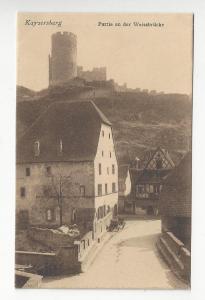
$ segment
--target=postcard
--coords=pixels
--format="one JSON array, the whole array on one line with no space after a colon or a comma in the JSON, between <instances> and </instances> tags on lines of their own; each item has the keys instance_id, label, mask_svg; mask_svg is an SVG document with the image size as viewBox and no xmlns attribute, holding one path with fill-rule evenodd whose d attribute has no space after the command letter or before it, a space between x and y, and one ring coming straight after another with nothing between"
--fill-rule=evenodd
<instances>
[{"instance_id":1,"label":"postcard","mask_svg":"<svg viewBox=\"0 0 205 300\"><path fill-rule=\"evenodd\" d=\"M193 14L185 13L24 13L19 11L17 21L17 61L16 104L17 108L16 127L16 213L15 288L124 289L191 289L191 216L192 166L192 90L193 56Z\"/></svg>"}]
</instances>

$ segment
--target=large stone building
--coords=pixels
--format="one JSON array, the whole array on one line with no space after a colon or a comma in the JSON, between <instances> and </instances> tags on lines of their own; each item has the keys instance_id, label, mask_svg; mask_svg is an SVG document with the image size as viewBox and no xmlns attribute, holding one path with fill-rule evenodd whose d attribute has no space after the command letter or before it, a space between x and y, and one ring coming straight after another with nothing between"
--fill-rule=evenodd
<instances>
[{"instance_id":1,"label":"large stone building","mask_svg":"<svg viewBox=\"0 0 205 300\"><path fill-rule=\"evenodd\" d=\"M117 214L118 192L118 166L116 157L111 123L96 106L92 101L84 102L65 102L55 103L49 106L47 110L37 119L18 142L17 147L17 178L16 197L17 221L27 220L30 224L35 226L56 227L62 224L68 224L75 223L87 230L93 230L93 234L97 236L105 231L106 227L109 223L112 216Z\"/></svg>"},{"instance_id":2,"label":"large stone building","mask_svg":"<svg viewBox=\"0 0 205 300\"><path fill-rule=\"evenodd\" d=\"M59 85L67 82L77 76L77 38L75 34L67 32L58 32L53 34L51 38L51 55L49 55L49 85L51 86L55 85Z\"/></svg>"}]
</instances>

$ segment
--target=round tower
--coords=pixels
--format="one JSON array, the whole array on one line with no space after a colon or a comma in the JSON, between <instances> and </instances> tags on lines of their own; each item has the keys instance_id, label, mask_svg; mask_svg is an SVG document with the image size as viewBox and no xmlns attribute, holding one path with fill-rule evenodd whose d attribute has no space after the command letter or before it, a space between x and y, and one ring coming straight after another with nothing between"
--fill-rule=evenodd
<instances>
[{"instance_id":1,"label":"round tower","mask_svg":"<svg viewBox=\"0 0 205 300\"><path fill-rule=\"evenodd\" d=\"M49 85L56 85L64 83L77 76L77 62L76 64L77 56L77 38L75 34L67 32L58 32L53 34L51 38L51 55L49 55Z\"/></svg>"}]
</instances>

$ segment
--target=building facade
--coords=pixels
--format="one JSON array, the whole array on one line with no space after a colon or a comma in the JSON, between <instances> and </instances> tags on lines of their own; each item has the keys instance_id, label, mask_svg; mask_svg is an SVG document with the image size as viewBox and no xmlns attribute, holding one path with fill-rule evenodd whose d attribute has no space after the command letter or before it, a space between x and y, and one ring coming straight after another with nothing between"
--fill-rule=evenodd
<instances>
[{"instance_id":1,"label":"building facade","mask_svg":"<svg viewBox=\"0 0 205 300\"><path fill-rule=\"evenodd\" d=\"M130 199L126 205L132 207L134 213L141 209L145 210L149 214L153 214L157 215L159 210L159 196L162 189L163 184L163 180L170 172L174 167L174 163L171 158L167 150L159 147L157 149L145 152L143 158L139 162L139 158L136 162L136 166L130 168L132 185L132 190Z\"/></svg>"},{"instance_id":2,"label":"building facade","mask_svg":"<svg viewBox=\"0 0 205 300\"><path fill-rule=\"evenodd\" d=\"M107 119L91 100L84 102L64 102L52 104L35 122L18 142L17 149L17 167L16 202L17 220L28 219L29 223L34 226L56 227L62 224L77 224L86 231L93 230L93 234L97 236L105 231L106 227L113 215L117 214L118 192L118 166L116 157L111 123Z\"/></svg>"}]
</instances>

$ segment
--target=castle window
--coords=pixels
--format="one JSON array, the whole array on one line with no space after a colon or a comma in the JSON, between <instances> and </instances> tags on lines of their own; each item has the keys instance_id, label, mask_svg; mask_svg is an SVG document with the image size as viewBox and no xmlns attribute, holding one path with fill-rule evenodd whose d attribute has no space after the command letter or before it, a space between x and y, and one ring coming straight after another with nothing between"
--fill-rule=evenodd
<instances>
[{"instance_id":1,"label":"castle window","mask_svg":"<svg viewBox=\"0 0 205 300\"><path fill-rule=\"evenodd\" d=\"M20 194L21 198L25 198L26 194L26 190L25 187L21 187L20 190Z\"/></svg>"},{"instance_id":2,"label":"castle window","mask_svg":"<svg viewBox=\"0 0 205 300\"><path fill-rule=\"evenodd\" d=\"M108 186L106 182L105 187L105 194L108 194Z\"/></svg>"},{"instance_id":3,"label":"castle window","mask_svg":"<svg viewBox=\"0 0 205 300\"><path fill-rule=\"evenodd\" d=\"M98 184L98 196L102 196L102 184Z\"/></svg>"},{"instance_id":4,"label":"castle window","mask_svg":"<svg viewBox=\"0 0 205 300\"><path fill-rule=\"evenodd\" d=\"M112 191L113 193L116 192L116 184L114 183L112 183Z\"/></svg>"},{"instance_id":5,"label":"castle window","mask_svg":"<svg viewBox=\"0 0 205 300\"><path fill-rule=\"evenodd\" d=\"M115 165L113 163L112 168L112 174L115 174Z\"/></svg>"},{"instance_id":6,"label":"castle window","mask_svg":"<svg viewBox=\"0 0 205 300\"><path fill-rule=\"evenodd\" d=\"M103 174L102 173L102 167L100 162L99 164L99 175Z\"/></svg>"},{"instance_id":7,"label":"castle window","mask_svg":"<svg viewBox=\"0 0 205 300\"><path fill-rule=\"evenodd\" d=\"M112 154L110 150L110 159L112 156Z\"/></svg>"},{"instance_id":8,"label":"castle window","mask_svg":"<svg viewBox=\"0 0 205 300\"><path fill-rule=\"evenodd\" d=\"M26 176L30 176L30 168L28 166L26 169Z\"/></svg>"},{"instance_id":9,"label":"castle window","mask_svg":"<svg viewBox=\"0 0 205 300\"><path fill-rule=\"evenodd\" d=\"M109 132L109 138L110 140L110 136L111 136Z\"/></svg>"},{"instance_id":10,"label":"castle window","mask_svg":"<svg viewBox=\"0 0 205 300\"><path fill-rule=\"evenodd\" d=\"M104 138L104 130L102 130L102 135Z\"/></svg>"},{"instance_id":11,"label":"castle window","mask_svg":"<svg viewBox=\"0 0 205 300\"><path fill-rule=\"evenodd\" d=\"M104 151L102 151L102 158L104 155Z\"/></svg>"},{"instance_id":12,"label":"castle window","mask_svg":"<svg viewBox=\"0 0 205 300\"><path fill-rule=\"evenodd\" d=\"M84 185L80 185L80 195L84 197L85 195L85 186Z\"/></svg>"},{"instance_id":13,"label":"castle window","mask_svg":"<svg viewBox=\"0 0 205 300\"><path fill-rule=\"evenodd\" d=\"M40 142L38 141L37 140L34 144L34 154L35 156L39 156L40 152Z\"/></svg>"}]
</instances>

